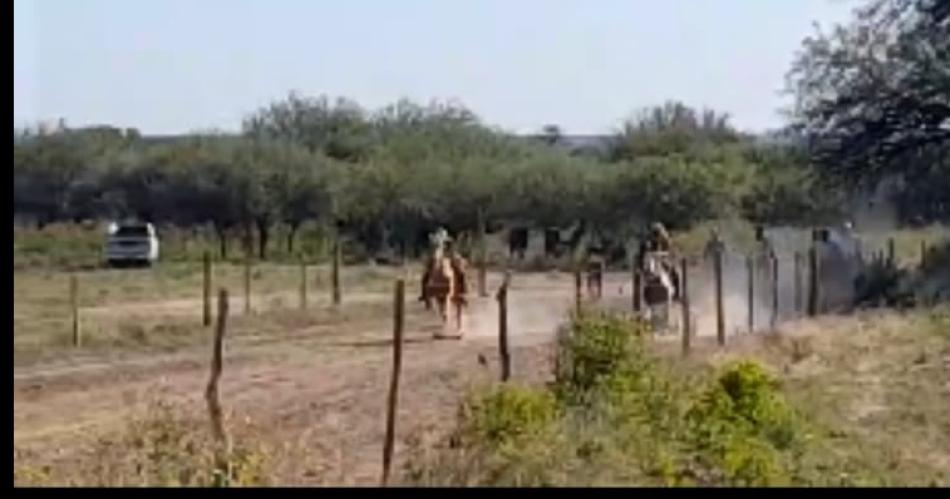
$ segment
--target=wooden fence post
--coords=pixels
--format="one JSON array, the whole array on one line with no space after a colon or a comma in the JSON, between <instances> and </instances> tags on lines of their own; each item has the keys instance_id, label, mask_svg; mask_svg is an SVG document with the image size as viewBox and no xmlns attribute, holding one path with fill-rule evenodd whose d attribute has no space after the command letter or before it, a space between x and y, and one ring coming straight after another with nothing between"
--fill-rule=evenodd
<instances>
[{"instance_id":1,"label":"wooden fence post","mask_svg":"<svg viewBox=\"0 0 950 499\"><path fill-rule=\"evenodd\" d=\"M927 263L927 257L928 249L926 240L920 240L920 268L925 270Z\"/></svg>"},{"instance_id":2,"label":"wooden fence post","mask_svg":"<svg viewBox=\"0 0 950 499\"><path fill-rule=\"evenodd\" d=\"M717 339L719 346L725 346L725 322L723 306L722 271L722 267L723 255L721 250L716 250L714 254L715 300L716 311Z\"/></svg>"},{"instance_id":3,"label":"wooden fence post","mask_svg":"<svg viewBox=\"0 0 950 499\"><path fill-rule=\"evenodd\" d=\"M395 281L394 302L393 362L393 368L388 399L386 429L383 452L383 467L381 483L384 487L389 481L395 434L395 422L397 410L398 389L402 358L403 331L404 321L404 309L405 303L404 296L405 282L402 278Z\"/></svg>"},{"instance_id":4,"label":"wooden fence post","mask_svg":"<svg viewBox=\"0 0 950 499\"><path fill-rule=\"evenodd\" d=\"M507 296L510 279L510 273L506 273L503 282L496 295L499 307L499 351L501 363L501 381L506 383L510 378L511 367L510 364L510 356L508 346Z\"/></svg>"},{"instance_id":5,"label":"wooden fence post","mask_svg":"<svg viewBox=\"0 0 950 499\"><path fill-rule=\"evenodd\" d=\"M818 314L819 294L820 294L819 285L820 281L819 276L819 270L817 250L817 246L813 245L809 250L809 274L808 297L807 312L808 316L813 317Z\"/></svg>"},{"instance_id":6,"label":"wooden fence post","mask_svg":"<svg viewBox=\"0 0 950 499\"><path fill-rule=\"evenodd\" d=\"M794 308L796 315L800 315L802 310L802 294L801 271L801 262L802 258L800 252L796 251L794 254L794 281L793 285L794 287L793 291L794 295Z\"/></svg>"},{"instance_id":7,"label":"wooden fence post","mask_svg":"<svg viewBox=\"0 0 950 499\"><path fill-rule=\"evenodd\" d=\"M307 265L306 261L303 256L301 256L300 265L300 306L301 310L305 310L307 307Z\"/></svg>"},{"instance_id":8,"label":"wooden fence post","mask_svg":"<svg viewBox=\"0 0 950 499\"><path fill-rule=\"evenodd\" d=\"M748 331L750 334L754 332L754 311L755 303L754 284L755 278L754 259L751 255L747 257L747 271L748 275L747 284L747 299L748 303L747 318Z\"/></svg>"},{"instance_id":9,"label":"wooden fence post","mask_svg":"<svg viewBox=\"0 0 950 499\"><path fill-rule=\"evenodd\" d=\"M212 275L211 258L210 252L206 250L203 255L203 318L202 323L204 327L209 327L211 324L211 279Z\"/></svg>"},{"instance_id":10,"label":"wooden fence post","mask_svg":"<svg viewBox=\"0 0 950 499\"><path fill-rule=\"evenodd\" d=\"M245 300L244 305L245 305L244 310L245 315L251 315L251 289L252 271L251 254L249 250L245 255L244 266L244 296Z\"/></svg>"},{"instance_id":11,"label":"wooden fence post","mask_svg":"<svg viewBox=\"0 0 950 499\"><path fill-rule=\"evenodd\" d=\"M331 275L332 297L332 301L333 305L339 305L341 302L340 277L341 255L341 244L338 238L334 241Z\"/></svg>"},{"instance_id":12,"label":"wooden fence post","mask_svg":"<svg viewBox=\"0 0 950 499\"><path fill-rule=\"evenodd\" d=\"M582 279L581 272L579 266L575 262L574 271L575 303L575 310L577 314L580 314L582 307Z\"/></svg>"},{"instance_id":13,"label":"wooden fence post","mask_svg":"<svg viewBox=\"0 0 950 499\"><path fill-rule=\"evenodd\" d=\"M70 299L72 323L72 341L74 347L80 347L82 343L79 310L79 290L78 277L74 274L70 274Z\"/></svg>"},{"instance_id":14,"label":"wooden fence post","mask_svg":"<svg viewBox=\"0 0 950 499\"><path fill-rule=\"evenodd\" d=\"M227 436L223 421L223 415L219 395L218 385L223 367L222 352L228 312L228 293L226 289L220 289L218 299L217 320L213 342L210 377L205 392L205 396L210 418L213 438L217 446L215 454L217 469L218 473L223 473L224 477L218 476L216 480L220 484L222 480L227 481L230 477L230 468L228 456L230 450Z\"/></svg>"},{"instance_id":15,"label":"wooden fence post","mask_svg":"<svg viewBox=\"0 0 950 499\"><path fill-rule=\"evenodd\" d=\"M682 353L684 356L689 355L691 338L690 307L688 281L688 272L687 259L682 257L681 262L681 298L683 319L682 344Z\"/></svg>"},{"instance_id":16,"label":"wooden fence post","mask_svg":"<svg viewBox=\"0 0 950 499\"><path fill-rule=\"evenodd\" d=\"M778 283L779 277L778 264L778 260L777 256L772 256L771 261L771 306L770 329L774 330L776 326L778 318L779 300L779 288Z\"/></svg>"},{"instance_id":17,"label":"wooden fence post","mask_svg":"<svg viewBox=\"0 0 950 499\"><path fill-rule=\"evenodd\" d=\"M480 297L488 297L487 284L487 246L485 238L485 229L484 218L481 209L479 209L478 214L479 246L478 275L478 292Z\"/></svg>"}]
</instances>

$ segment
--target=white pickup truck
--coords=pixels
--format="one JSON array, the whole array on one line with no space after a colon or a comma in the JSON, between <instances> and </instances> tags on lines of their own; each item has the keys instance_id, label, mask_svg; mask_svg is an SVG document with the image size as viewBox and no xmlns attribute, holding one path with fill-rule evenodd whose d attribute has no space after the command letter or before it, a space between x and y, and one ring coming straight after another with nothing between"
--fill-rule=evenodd
<instances>
[{"instance_id":1,"label":"white pickup truck","mask_svg":"<svg viewBox=\"0 0 950 499\"><path fill-rule=\"evenodd\" d=\"M154 226L150 223L134 222L127 222L117 223L113 222L109 227L105 250L105 258L108 265L117 267L129 265L139 265L150 266L158 260L159 254L159 243Z\"/></svg>"}]
</instances>

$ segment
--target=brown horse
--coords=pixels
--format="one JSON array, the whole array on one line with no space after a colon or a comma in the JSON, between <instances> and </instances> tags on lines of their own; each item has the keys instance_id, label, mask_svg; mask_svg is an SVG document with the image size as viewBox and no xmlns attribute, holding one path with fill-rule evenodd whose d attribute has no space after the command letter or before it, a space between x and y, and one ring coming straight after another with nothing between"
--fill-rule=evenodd
<instances>
[{"instance_id":1,"label":"brown horse","mask_svg":"<svg viewBox=\"0 0 950 499\"><path fill-rule=\"evenodd\" d=\"M455 316L455 336L461 338L463 333L462 320L462 313L466 304L465 295L465 261L461 257L447 254L443 245L437 245L435 250L427 265L426 274L424 278L422 299L427 309L431 308L430 300L435 299L444 329L435 337L445 337L445 330L448 325L448 310L454 306Z\"/></svg>"}]
</instances>

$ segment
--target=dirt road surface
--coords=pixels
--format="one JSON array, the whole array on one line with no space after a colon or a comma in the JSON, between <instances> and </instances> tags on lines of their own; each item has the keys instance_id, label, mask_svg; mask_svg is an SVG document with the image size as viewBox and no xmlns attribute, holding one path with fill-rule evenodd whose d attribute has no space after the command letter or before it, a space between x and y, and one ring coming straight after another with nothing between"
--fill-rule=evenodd
<instances>
[{"instance_id":1,"label":"dirt road surface","mask_svg":"<svg viewBox=\"0 0 950 499\"><path fill-rule=\"evenodd\" d=\"M223 404L228 411L268 429L269 440L307 446L310 462L280 478L292 483L340 483L373 485L378 481L385 421L385 403L391 369L392 346L390 314L334 325L286 332L266 340L246 336L226 341L224 374L221 383ZM209 347L197 347L174 353L112 361L81 359L66 364L32 366L14 372L14 449L54 462L73 458L74 452L98 438L121 430L154 397L199 409L208 375ZM493 297L473 298L465 324L466 334L462 340L434 340L433 335L440 327L437 317L415 301L415 288L410 282L407 297L406 335L397 429L397 467L405 456L403 441L408 435L448 429L454 421L459 399L470 385L497 380L499 370L497 350L497 305ZM509 310L514 380L534 382L546 380L551 370L551 340L558 324L565 319L574 293L569 276L516 275L510 295ZM149 311L123 307L93 312L103 314L141 314ZM182 304L143 303L144 308L168 312ZM359 297L363 300L391 300L387 295ZM500 277L492 275L488 287L496 290Z\"/></svg>"}]
</instances>

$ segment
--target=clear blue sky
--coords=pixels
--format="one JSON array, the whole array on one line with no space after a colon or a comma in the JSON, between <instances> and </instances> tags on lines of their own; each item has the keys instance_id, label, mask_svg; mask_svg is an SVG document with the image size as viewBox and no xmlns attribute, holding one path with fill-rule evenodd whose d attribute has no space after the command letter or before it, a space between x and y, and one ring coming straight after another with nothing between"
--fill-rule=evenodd
<instances>
[{"instance_id":1,"label":"clear blue sky","mask_svg":"<svg viewBox=\"0 0 950 499\"><path fill-rule=\"evenodd\" d=\"M811 32L813 20L824 26L847 19L855 0L31 0L14 0L14 126L64 117L69 125L106 124L136 127L146 133L177 133L210 128L236 130L243 115L294 90L309 95L344 95L372 109L404 97L419 100L457 98L490 123L517 132L535 131L548 122L560 124L567 133L599 133L609 131L634 109L673 98L697 107L708 106L733 114L735 124L749 131L779 126L783 76L802 38Z\"/></svg>"}]
</instances>

